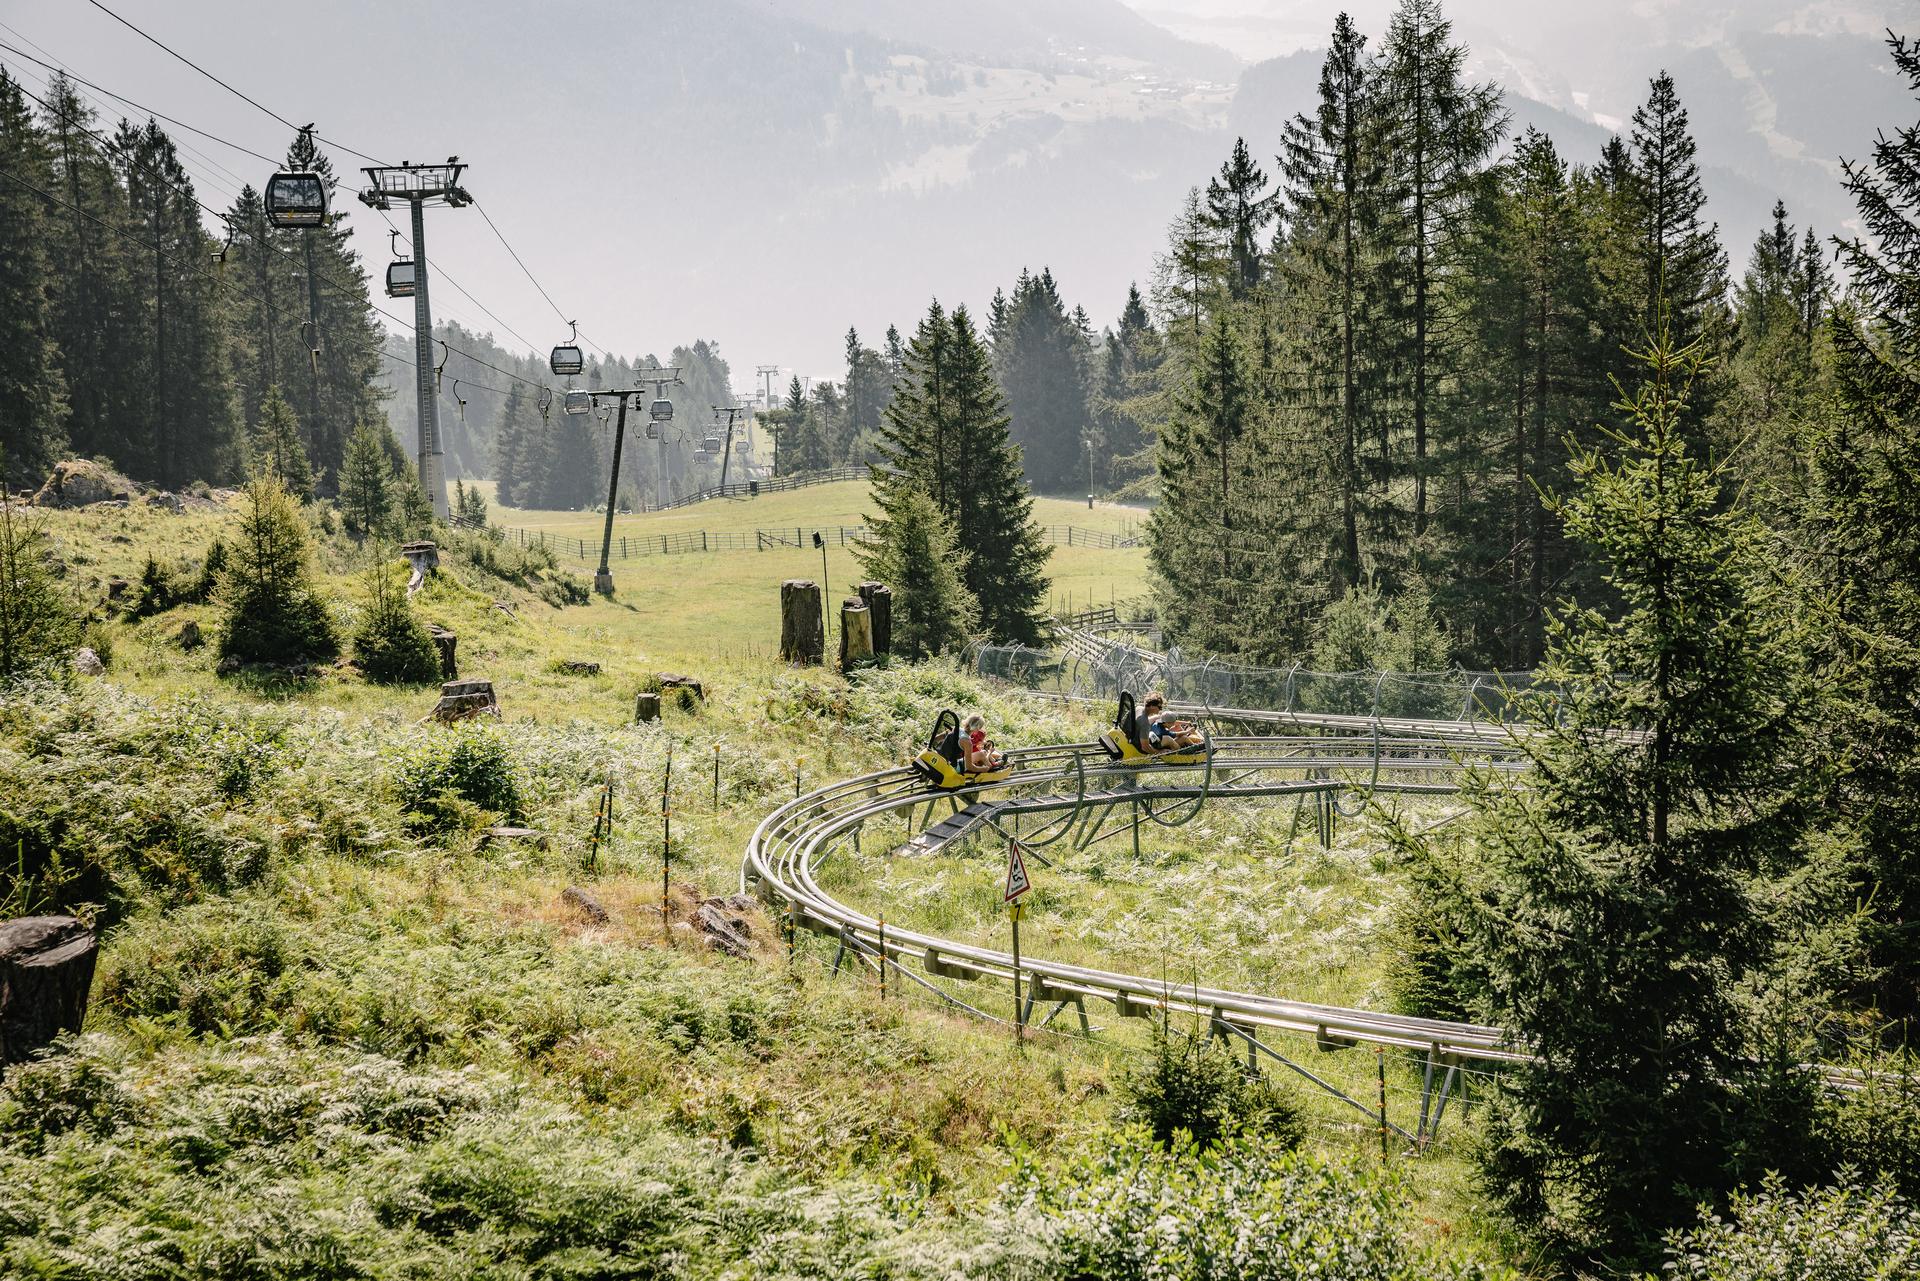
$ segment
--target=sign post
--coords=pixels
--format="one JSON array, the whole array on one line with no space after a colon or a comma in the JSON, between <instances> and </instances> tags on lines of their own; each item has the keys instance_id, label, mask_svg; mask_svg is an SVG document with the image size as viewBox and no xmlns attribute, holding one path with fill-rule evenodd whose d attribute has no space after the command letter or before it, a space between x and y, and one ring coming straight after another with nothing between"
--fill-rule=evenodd
<instances>
[{"instance_id":1,"label":"sign post","mask_svg":"<svg viewBox=\"0 0 1920 1281\"><path fill-rule=\"evenodd\" d=\"M1014 1023L1017 1045L1022 1041L1024 1033L1019 927L1024 908L1019 899L1031 890L1032 886L1018 841L1009 836L1007 873L1004 900L1008 904L1012 936L1012 970Z\"/></svg>"}]
</instances>

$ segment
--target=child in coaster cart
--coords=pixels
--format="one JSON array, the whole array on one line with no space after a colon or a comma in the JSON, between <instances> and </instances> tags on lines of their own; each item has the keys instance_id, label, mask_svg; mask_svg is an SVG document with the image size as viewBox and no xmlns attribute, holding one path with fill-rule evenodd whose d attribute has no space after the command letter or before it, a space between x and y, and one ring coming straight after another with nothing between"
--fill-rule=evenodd
<instances>
[{"instance_id":1,"label":"child in coaster cart","mask_svg":"<svg viewBox=\"0 0 1920 1281\"><path fill-rule=\"evenodd\" d=\"M1206 740L1194 723L1184 720L1165 720L1165 698L1157 690L1148 694L1142 706L1147 725L1147 741L1151 750L1163 752L1201 747Z\"/></svg>"},{"instance_id":2,"label":"child in coaster cart","mask_svg":"<svg viewBox=\"0 0 1920 1281\"><path fill-rule=\"evenodd\" d=\"M964 755L967 771L981 773L1001 768L1005 763L1005 757L996 751L992 742L986 738L984 717L978 713L968 716L963 727L965 739L963 746Z\"/></svg>"}]
</instances>

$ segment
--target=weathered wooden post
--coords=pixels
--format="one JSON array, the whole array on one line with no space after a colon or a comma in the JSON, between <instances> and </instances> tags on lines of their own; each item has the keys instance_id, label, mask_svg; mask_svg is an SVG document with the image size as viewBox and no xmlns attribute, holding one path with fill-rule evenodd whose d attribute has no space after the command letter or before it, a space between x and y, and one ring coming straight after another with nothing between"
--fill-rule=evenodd
<instances>
[{"instance_id":1,"label":"weathered wooden post","mask_svg":"<svg viewBox=\"0 0 1920 1281\"><path fill-rule=\"evenodd\" d=\"M98 951L94 934L71 916L35 916L0 922L0 1065L25 1061L63 1032L80 1030L85 1013Z\"/></svg>"},{"instance_id":2,"label":"weathered wooden post","mask_svg":"<svg viewBox=\"0 0 1920 1281\"><path fill-rule=\"evenodd\" d=\"M888 656L891 651L891 588L879 582L868 581L857 584L856 589L870 614L872 649L876 658Z\"/></svg>"},{"instance_id":3,"label":"weathered wooden post","mask_svg":"<svg viewBox=\"0 0 1920 1281\"><path fill-rule=\"evenodd\" d=\"M840 665L842 672L849 672L860 666L870 665L874 658L874 650L871 625L871 612L858 596L845 598L841 610Z\"/></svg>"},{"instance_id":4,"label":"weathered wooden post","mask_svg":"<svg viewBox=\"0 0 1920 1281\"><path fill-rule=\"evenodd\" d=\"M780 656L783 661L795 664L820 665L824 658L824 611L820 588L813 580L796 579L783 582L781 588L782 627Z\"/></svg>"},{"instance_id":5,"label":"weathered wooden post","mask_svg":"<svg viewBox=\"0 0 1920 1281\"><path fill-rule=\"evenodd\" d=\"M457 634L436 624L429 624L429 632L438 653L443 681L453 681L458 679L458 672L456 654L457 646Z\"/></svg>"},{"instance_id":6,"label":"weathered wooden post","mask_svg":"<svg viewBox=\"0 0 1920 1281\"><path fill-rule=\"evenodd\" d=\"M658 692L642 691L636 695L635 717L636 723L649 723L659 721L661 713L661 697Z\"/></svg>"}]
</instances>

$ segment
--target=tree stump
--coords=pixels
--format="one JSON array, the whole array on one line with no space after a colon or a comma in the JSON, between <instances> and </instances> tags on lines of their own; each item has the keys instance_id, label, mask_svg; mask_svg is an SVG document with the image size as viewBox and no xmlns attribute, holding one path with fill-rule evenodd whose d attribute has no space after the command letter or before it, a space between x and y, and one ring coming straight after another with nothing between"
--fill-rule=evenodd
<instances>
[{"instance_id":1,"label":"tree stump","mask_svg":"<svg viewBox=\"0 0 1920 1281\"><path fill-rule=\"evenodd\" d=\"M635 719L637 723L650 723L659 721L661 712L661 700L658 692L643 691L637 694L635 708Z\"/></svg>"},{"instance_id":2,"label":"tree stump","mask_svg":"<svg viewBox=\"0 0 1920 1281\"><path fill-rule=\"evenodd\" d=\"M500 709L490 681L480 680L457 680L444 683L439 701L426 719L449 723L481 715L500 716Z\"/></svg>"},{"instance_id":3,"label":"tree stump","mask_svg":"<svg viewBox=\"0 0 1920 1281\"><path fill-rule=\"evenodd\" d=\"M868 581L856 585L856 591L869 610L872 638L872 647L875 657L884 657L891 654L891 616L892 590L886 585L878 582Z\"/></svg>"},{"instance_id":4,"label":"tree stump","mask_svg":"<svg viewBox=\"0 0 1920 1281\"><path fill-rule=\"evenodd\" d=\"M411 568L410 579L406 593L411 596L423 586L428 576L436 571L439 563L437 545L431 541L420 541L404 544L400 549L401 555L407 559Z\"/></svg>"},{"instance_id":5,"label":"tree stump","mask_svg":"<svg viewBox=\"0 0 1920 1281\"><path fill-rule=\"evenodd\" d=\"M781 587L782 628L780 654L782 660L791 664L820 665L824 657L824 614L820 588L811 580L786 580Z\"/></svg>"},{"instance_id":6,"label":"tree stump","mask_svg":"<svg viewBox=\"0 0 1920 1281\"><path fill-rule=\"evenodd\" d=\"M456 656L457 634L436 624L429 624L429 633L438 652L443 681L455 681L458 677Z\"/></svg>"},{"instance_id":7,"label":"tree stump","mask_svg":"<svg viewBox=\"0 0 1920 1281\"><path fill-rule=\"evenodd\" d=\"M97 955L96 939L90 930L69 916L36 916L0 922L0 1065L24 1061L63 1031L77 1031L82 1026Z\"/></svg>"},{"instance_id":8,"label":"tree stump","mask_svg":"<svg viewBox=\"0 0 1920 1281\"><path fill-rule=\"evenodd\" d=\"M841 612L840 647L840 667L843 673L873 663L874 655L871 621L871 612L858 596L844 599Z\"/></svg>"}]
</instances>

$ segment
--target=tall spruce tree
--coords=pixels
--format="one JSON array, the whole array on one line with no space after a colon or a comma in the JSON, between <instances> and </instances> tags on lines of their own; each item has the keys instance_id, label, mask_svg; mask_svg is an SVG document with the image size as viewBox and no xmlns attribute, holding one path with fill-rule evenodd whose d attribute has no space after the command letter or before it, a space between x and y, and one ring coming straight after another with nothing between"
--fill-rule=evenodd
<instances>
[{"instance_id":1,"label":"tall spruce tree","mask_svg":"<svg viewBox=\"0 0 1920 1281\"><path fill-rule=\"evenodd\" d=\"M960 651L979 622L979 604L962 582L962 569L968 558L958 545L953 528L922 489L906 485L890 496L891 508L884 506L870 522L870 538L856 550L856 556L868 577L889 584L893 590L892 651L909 661Z\"/></svg>"},{"instance_id":2,"label":"tall spruce tree","mask_svg":"<svg viewBox=\"0 0 1920 1281\"><path fill-rule=\"evenodd\" d=\"M1920 474L1920 287L1920 136L1908 127L1876 139L1868 159L1844 162L1845 178L1866 234L1835 244L1851 285L1850 304L1839 308L1829 324L1834 353L1835 410L1811 448L1813 486L1803 533L1815 569L1838 599L1830 646L1848 674L1844 696L1829 734L1849 765L1835 798L1858 843L1875 926L1871 955L1877 977L1868 996L1893 1023L1889 1039L1911 1045L1920 1009L1920 794L1920 593L1920 494L1912 479ZM1920 93L1920 46L1903 37L1889 37L1891 57L1901 77Z\"/></svg>"},{"instance_id":3,"label":"tall spruce tree","mask_svg":"<svg viewBox=\"0 0 1920 1281\"><path fill-rule=\"evenodd\" d=\"M1365 39L1343 12L1322 66L1317 107L1288 123L1282 163L1286 208L1277 256L1293 369L1279 390L1290 410L1291 452L1304 474L1294 493L1318 506L1291 513L1297 527L1323 529L1331 545L1322 558L1335 597L1371 573L1383 574L1400 545L1388 489L1393 345L1383 314L1380 229L1388 224L1383 117L1375 69L1365 53Z\"/></svg>"},{"instance_id":4,"label":"tall spruce tree","mask_svg":"<svg viewBox=\"0 0 1920 1281\"><path fill-rule=\"evenodd\" d=\"M1639 284L1642 334L1656 334L1665 327L1682 346L1706 337L1715 355L1724 339L1724 308L1727 268L1715 225L1703 222L1705 201L1688 114L1680 102L1672 77L1664 70L1651 80L1648 99L1633 115L1631 140L1633 152L1631 226Z\"/></svg>"},{"instance_id":5,"label":"tall spruce tree","mask_svg":"<svg viewBox=\"0 0 1920 1281\"><path fill-rule=\"evenodd\" d=\"M273 478L297 499L303 500L312 494L313 479L297 416L277 387L269 387L250 443L253 469L259 474Z\"/></svg>"},{"instance_id":6,"label":"tall spruce tree","mask_svg":"<svg viewBox=\"0 0 1920 1281\"><path fill-rule=\"evenodd\" d=\"M1469 782L1470 818L1417 853L1445 872L1478 990L1468 1005L1500 1023L1532 1057L1512 1068L1490 1120L1485 1179L1506 1209L1580 1251L1624 1262L1644 1261L1665 1230L1690 1219L1698 1202L1754 1175L1772 1156L1753 1147L1755 1025L1739 994L1768 944L1751 878L1795 866L1819 769L1803 635L1770 563L1759 524L1722 501L1723 472L1698 460L1680 423L1699 369L1698 347L1676 351L1663 340L1645 355L1647 374L1607 452L1583 449L1574 459L1574 490L1558 507L1569 533L1599 564L1621 607L1617 617L1577 606L1556 617L1540 676L1555 693L1529 704L1535 732L1519 741L1536 764L1527 788L1505 788L1483 775Z\"/></svg>"},{"instance_id":7,"label":"tall spruce tree","mask_svg":"<svg viewBox=\"0 0 1920 1281\"><path fill-rule=\"evenodd\" d=\"M1153 446L1157 438L1152 425L1165 417L1164 345L1136 285L1131 286L1116 327L1105 334L1091 398L1091 412L1101 449L1096 461L1095 486L1125 486L1154 471Z\"/></svg>"},{"instance_id":8,"label":"tall spruce tree","mask_svg":"<svg viewBox=\"0 0 1920 1281\"><path fill-rule=\"evenodd\" d=\"M1080 333L1063 304L1049 269L1035 276L1023 270L1007 308L1004 329L993 350L1001 386L1005 391L1014 443L1019 446L1028 481L1037 490L1056 493L1074 492L1084 476L1084 441L1091 428L1086 362Z\"/></svg>"},{"instance_id":9,"label":"tall spruce tree","mask_svg":"<svg viewBox=\"0 0 1920 1281\"><path fill-rule=\"evenodd\" d=\"M1770 224L1761 232L1752 249L1748 266L1734 294L1734 342L1718 412L1716 434L1740 452L1754 501L1781 520L1803 497L1807 483L1805 442L1814 430L1813 420L1824 397L1818 349L1803 332L1807 306L1800 295L1806 278L1800 259L1801 248L1783 202L1776 202Z\"/></svg>"},{"instance_id":10,"label":"tall spruce tree","mask_svg":"<svg viewBox=\"0 0 1920 1281\"><path fill-rule=\"evenodd\" d=\"M1469 232L1455 248L1453 300L1464 353L1447 405L1443 447L1434 458L1440 500L1435 511L1438 562L1431 565L1441 611L1470 661L1512 668L1531 667L1541 656L1550 604L1567 593L1583 594L1582 559L1572 555L1545 497L1564 475L1567 442L1586 439L1610 400L1593 321L1595 301L1587 233L1567 167L1547 136L1529 128L1472 212Z\"/></svg>"},{"instance_id":11,"label":"tall spruce tree","mask_svg":"<svg viewBox=\"0 0 1920 1281\"><path fill-rule=\"evenodd\" d=\"M338 501L346 530L357 537L377 536L388 528L396 498L394 490L396 480L387 451L379 437L383 430L363 421L350 436L340 474Z\"/></svg>"},{"instance_id":12,"label":"tall spruce tree","mask_svg":"<svg viewBox=\"0 0 1920 1281\"><path fill-rule=\"evenodd\" d=\"M980 605L980 624L988 636L1004 642L1035 644L1041 639L1046 562L1051 553L1032 517L1032 501L1022 477L1019 451L1009 438L1005 401L993 373L991 359L964 306L949 315L935 300L905 350L902 376L887 414L880 452L886 469L875 476L875 501L886 519L899 520L909 491L920 490L950 525L965 562L961 580Z\"/></svg>"},{"instance_id":13,"label":"tall spruce tree","mask_svg":"<svg viewBox=\"0 0 1920 1281\"><path fill-rule=\"evenodd\" d=\"M1454 368L1460 331L1449 323L1443 271L1454 239L1464 231L1468 209L1487 172L1491 154L1505 132L1506 115L1497 85L1464 83L1465 46L1452 43L1452 26L1443 16L1439 0L1403 0L1389 24L1380 67L1380 106L1386 126L1387 185L1398 199L1390 235L1398 242L1385 260L1399 280L1389 296L1407 356L1407 399L1412 439L1413 535L1423 533L1428 520L1429 444L1437 386Z\"/></svg>"},{"instance_id":14,"label":"tall spruce tree","mask_svg":"<svg viewBox=\"0 0 1920 1281\"><path fill-rule=\"evenodd\" d=\"M1250 296L1260 283L1264 266L1263 253L1268 228L1278 212L1279 192L1267 189L1268 177L1252 157L1243 136L1235 139L1233 151L1206 189L1204 224L1226 255L1228 297L1237 301Z\"/></svg>"},{"instance_id":15,"label":"tall spruce tree","mask_svg":"<svg viewBox=\"0 0 1920 1281\"><path fill-rule=\"evenodd\" d=\"M1227 294L1227 259L1210 224L1201 190L1196 187L1187 192L1181 211L1170 228L1167 250L1156 258L1152 294L1156 308L1164 319L1170 344L1189 358L1198 350L1203 330L1203 317Z\"/></svg>"},{"instance_id":16,"label":"tall spruce tree","mask_svg":"<svg viewBox=\"0 0 1920 1281\"><path fill-rule=\"evenodd\" d=\"M0 173L0 280L0 456L9 464L0 484L27 484L40 477L64 452L68 409L48 297L50 266L47 250L49 228L42 194L55 186L51 147L32 117L20 86L0 67Z\"/></svg>"}]
</instances>

